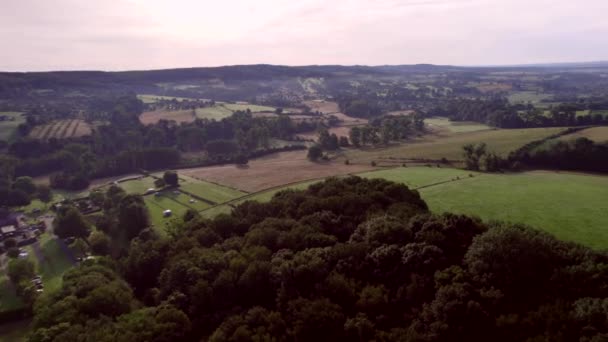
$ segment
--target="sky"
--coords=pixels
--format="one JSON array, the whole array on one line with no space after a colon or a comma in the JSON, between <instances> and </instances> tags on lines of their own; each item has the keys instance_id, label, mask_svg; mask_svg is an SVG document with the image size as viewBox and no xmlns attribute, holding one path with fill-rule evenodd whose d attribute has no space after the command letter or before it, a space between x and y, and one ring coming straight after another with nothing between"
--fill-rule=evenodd
<instances>
[{"instance_id":1,"label":"sky","mask_svg":"<svg viewBox=\"0 0 608 342\"><path fill-rule=\"evenodd\" d=\"M372 65L428 63L458 65L501 65L608 60L608 0L295 0L9 0L0 0L0 71L90 70L136 70L244 64L310 65L315 64Z\"/></svg>"}]
</instances>

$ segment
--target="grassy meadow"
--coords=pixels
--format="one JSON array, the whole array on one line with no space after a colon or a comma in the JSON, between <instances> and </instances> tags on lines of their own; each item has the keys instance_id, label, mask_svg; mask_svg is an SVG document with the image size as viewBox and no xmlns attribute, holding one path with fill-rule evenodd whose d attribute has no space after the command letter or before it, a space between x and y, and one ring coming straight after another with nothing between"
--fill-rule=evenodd
<instances>
[{"instance_id":1,"label":"grassy meadow","mask_svg":"<svg viewBox=\"0 0 608 342\"><path fill-rule=\"evenodd\" d=\"M608 247L608 177L594 175L544 171L538 171L510 174L489 174L473 173L473 177L468 177L469 172L456 169L430 168L401 168L364 174L367 177L383 178L417 187L445 181L449 182L419 189L423 198L433 212L452 212L478 216L485 220L503 220L513 222L523 222L529 225L548 232L563 240L573 241L599 249ZM457 177L461 179L449 181Z\"/></svg>"},{"instance_id":2,"label":"grassy meadow","mask_svg":"<svg viewBox=\"0 0 608 342\"><path fill-rule=\"evenodd\" d=\"M504 156L530 142L544 138L564 130L564 128L552 127L550 128L508 129L486 130L460 134L436 135L429 134L411 141L386 147L347 150L344 155L352 162L365 162L385 158L415 158L440 159L444 157L451 160L462 160L462 145L473 143L486 142L488 151Z\"/></svg>"},{"instance_id":3,"label":"grassy meadow","mask_svg":"<svg viewBox=\"0 0 608 342\"><path fill-rule=\"evenodd\" d=\"M389 169L359 173L360 177L381 178L404 184L418 191L434 213L451 212L477 216L484 220L501 220L517 223L523 223L548 232L563 240L572 241L598 249L608 249L608 177L588 174L545 171L536 171L508 174L493 174L473 172L459 169L430 167L400 167ZM312 180L284 187L280 187L254 193L235 200L230 203L237 205L247 200L268 201L278 192L284 189L305 189L310 185L320 180ZM231 208L227 205L213 207L201 213L204 217L212 217L220 213L229 213Z\"/></svg>"},{"instance_id":4,"label":"grassy meadow","mask_svg":"<svg viewBox=\"0 0 608 342\"><path fill-rule=\"evenodd\" d=\"M447 118L443 117L434 117L432 118L428 118L424 120L426 125L435 128L444 129L454 133L462 133L479 131L492 129L492 127L479 123L473 122L459 122L451 121Z\"/></svg>"},{"instance_id":5,"label":"grassy meadow","mask_svg":"<svg viewBox=\"0 0 608 342\"><path fill-rule=\"evenodd\" d=\"M3 116L15 119L11 121L0 121L0 140L10 141L16 136L17 132L17 127L22 123L26 121L24 116L19 112L0 112L0 117Z\"/></svg>"}]
</instances>

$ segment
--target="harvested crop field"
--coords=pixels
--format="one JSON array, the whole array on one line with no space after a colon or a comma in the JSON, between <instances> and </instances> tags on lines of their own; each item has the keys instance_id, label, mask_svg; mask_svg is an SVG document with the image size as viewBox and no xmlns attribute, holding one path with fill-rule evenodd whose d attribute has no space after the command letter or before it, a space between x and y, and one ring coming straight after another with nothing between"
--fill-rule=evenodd
<instances>
[{"instance_id":1,"label":"harvested crop field","mask_svg":"<svg viewBox=\"0 0 608 342\"><path fill-rule=\"evenodd\" d=\"M162 119L168 120L172 120L179 124L183 122L189 123L194 121L195 117L192 110L167 111L165 110L156 110L142 113L139 118L141 123L145 125L158 123Z\"/></svg>"},{"instance_id":2,"label":"harvested crop field","mask_svg":"<svg viewBox=\"0 0 608 342\"><path fill-rule=\"evenodd\" d=\"M83 120L77 119L73 119L71 120L62 120L56 121L43 125L35 126L29 134L29 137L37 139L46 140L52 138L61 139L86 136L92 134L92 129L90 125Z\"/></svg>"},{"instance_id":3,"label":"harvested crop field","mask_svg":"<svg viewBox=\"0 0 608 342\"><path fill-rule=\"evenodd\" d=\"M440 117L432 117L424 120L426 126L433 130L446 130L450 132L458 133L475 132L473 131L488 130L493 128L482 123L463 121L458 122L454 121L450 121L448 118Z\"/></svg>"},{"instance_id":4,"label":"harvested crop field","mask_svg":"<svg viewBox=\"0 0 608 342\"><path fill-rule=\"evenodd\" d=\"M393 116L409 116L415 113L415 111L413 110L402 110L398 111L394 111L388 112L387 116L388 115Z\"/></svg>"},{"instance_id":5,"label":"harvested crop field","mask_svg":"<svg viewBox=\"0 0 608 342\"><path fill-rule=\"evenodd\" d=\"M363 125L368 123L367 119L351 117L343 113L332 113L331 116L334 116L341 120L341 125L348 126Z\"/></svg>"},{"instance_id":6,"label":"harvested crop field","mask_svg":"<svg viewBox=\"0 0 608 342\"><path fill-rule=\"evenodd\" d=\"M327 130L331 134L335 134L339 137L343 136L345 137L349 137L349 135L351 127L341 126L339 127L332 127ZM318 133L314 131L303 133L296 135L299 137L308 140L316 140L318 137Z\"/></svg>"},{"instance_id":7,"label":"harvested crop field","mask_svg":"<svg viewBox=\"0 0 608 342\"><path fill-rule=\"evenodd\" d=\"M359 172L375 169L368 165L345 165L340 162L332 162L314 163L307 160L307 151L292 151L278 153L253 160L245 167L239 167L231 165L197 168L180 170L180 174L225 185L248 192L253 192L286 184L305 180Z\"/></svg>"},{"instance_id":8,"label":"harvested crop field","mask_svg":"<svg viewBox=\"0 0 608 342\"><path fill-rule=\"evenodd\" d=\"M560 137L559 140L566 141L572 140L583 137L587 138L596 142L604 142L608 141L608 127L594 127L586 129L570 134L566 135Z\"/></svg>"},{"instance_id":9,"label":"harvested crop field","mask_svg":"<svg viewBox=\"0 0 608 342\"><path fill-rule=\"evenodd\" d=\"M311 108L313 112L317 111L321 112L325 114L332 113L336 113L340 111L337 103L336 102L320 100L312 100L308 101L304 101L304 104Z\"/></svg>"}]
</instances>

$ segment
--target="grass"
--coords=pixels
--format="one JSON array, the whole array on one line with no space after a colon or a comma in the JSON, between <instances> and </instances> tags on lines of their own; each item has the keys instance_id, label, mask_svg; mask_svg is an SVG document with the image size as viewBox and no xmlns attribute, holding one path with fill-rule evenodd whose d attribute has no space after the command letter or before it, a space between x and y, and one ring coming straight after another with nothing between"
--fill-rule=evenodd
<instances>
[{"instance_id":1,"label":"grass","mask_svg":"<svg viewBox=\"0 0 608 342\"><path fill-rule=\"evenodd\" d=\"M233 114L233 111L227 108L221 104L216 104L215 106L211 107L200 108L196 108L195 113L196 111L196 117L202 119L214 120L218 121L224 118L229 117Z\"/></svg>"},{"instance_id":2,"label":"grass","mask_svg":"<svg viewBox=\"0 0 608 342\"><path fill-rule=\"evenodd\" d=\"M498 130L489 130L443 136L427 135L413 141L387 147L367 149L363 150L357 149L347 150L344 155L352 162L366 162L383 158L416 158L439 159L444 157L451 160L462 160L462 146L469 143L486 142L488 151L504 156L529 142L541 139L564 130L564 128L551 128L510 129Z\"/></svg>"},{"instance_id":3,"label":"grass","mask_svg":"<svg viewBox=\"0 0 608 342\"><path fill-rule=\"evenodd\" d=\"M235 189L200 180L181 174L180 175L180 188L206 199L216 203L221 203L244 196L246 193Z\"/></svg>"},{"instance_id":4,"label":"grass","mask_svg":"<svg viewBox=\"0 0 608 342\"><path fill-rule=\"evenodd\" d=\"M556 173L550 172L530 172L521 174L505 175L484 175L480 177L446 184L421 190L422 195L434 212L446 211L473 215L477 215L486 220L494 219L525 223L534 227L545 230L564 240L573 241L595 248L608 248L608 207L606 199L608 195L608 177L589 175Z\"/></svg>"},{"instance_id":5,"label":"grass","mask_svg":"<svg viewBox=\"0 0 608 342\"><path fill-rule=\"evenodd\" d=\"M14 121L0 121L0 140L8 141L12 141L15 137L17 132L17 127L22 123L26 121L24 117L21 112L0 112L0 117L3 116L14 118Z\"/></svg>"},{"instance_id":6,"label":"grass","mask_svg":"<svg viewBox=\"0 0 608 342\"><path fill-rule=\"evenodd\" d=\"M241 198L234 201L234 204L237 205L244 202L248 200L252 200L262 202L266 202L270 201L275 194L281 191L286 189L301 190L307 189L311 185L315 183L322 181L320 180L312 180L310 181L306 181L299 183L283 187L277 187L270 189L261 191L253 194L249 196L245 196Z\"/></svg>"},{"instance_id":7,"label":"grass","mask_svg":"<svg viewBox=\"0 0 608 342\"><path fill-rule=\"evenodd\" d=\"M594 127L586 129L570 134L562 136L558 139L563 141L567 141L576 139L582 137L587 138L596 142L608 142L608 129L607 125L602 127Z\"/></svg>"},{"instance_id":8,"label":"grass","mask_svg":"<svg viewBox=\"0 0 608 342\"><path fill-rule=\"evenodd\" d=\"M155 188L154 181L156 180L152 177L144 177L139 179L131 180L119 183L119 186L128 193L143 194L150 188Z\"/></svg>"},{"instance_id":9,"label":"grass","mask_svg":"<svg viewBox=\"0 0 608 342\"><path fill-rule=\"evenodd\" d=\"M509 102L516 104L526 104L529 102L536 105L540 103L544 100L551 99L553 96L550 94L542 93L534 91L518 91L520 92L515 92L509 95L508 98Z\"/></svg>"},{"instance_id":10,"label":"grass","mask_svg":"<svg viewBox=\"0 0 608 342\"><path fill-rule=\"evenodd\" d=\"M23 303L20 298L16 295L14 286L6 274L2 274L0 277L0 311L8 311L17 309L22 307Z\"/></svg>"},{"instance_id":11,"label":"grass","mask_svg":"<svg viewBox=\"0 0 608 342\"><path fill-rule=\"evenodd\" d=\"M200 211L211 207L211 205L201 201L196 200L195 203L189 203L190 198L191 197L182 193L176 194L170 191L165 191L160 196L153 195L145 196L144 201L148 207L151 221L153 225L161 234L165 234L165 228L177 219L181 219L186 211L189 209ZM173 214L169 217L164 217L162 213L166 210L171 210Z\"/></svg>"},{"instance_id":12,"label":"grass","mask_svg":"<svg viewBox=\"0 0 608 342\"><path fill-rule=\"evenodd\" d=\"M249 108L251 112L259 112L270 111L274 112L275 108L273 107L265 106L250 104L236 104L226 103L222 105L229 110L233 112L238 111L245 111Z\"/></svg>"},{"instance_id":13,"label":"grass","mask_svg":"<svg viewBox=\"0 0 608 342\"><path fill-rule=\"evenodd\" d=\"M544 230L563 240L576 242L597 249L608 249L608 177L588 174L541 171L537 171L509 174L488 174L450 168L409 167L359 173L360 177L381 178L405 184L412 188L417 189L432 211L437 213L448 212L478 216L484 220L502 220L515 223L524 223L533 227ZM231 203L237 205L247 200L268 201L278 192L285 189L304 189L318 180L261 191L235 200ZM220 205L200 213L205 217L211 218L220 213L229 213L231 209L229 205Z\"/></svg>"},{"instance_id":14,"label":"grass","mask_svg":"<svg viewBox=\"0 0 608 342\"><path fill-rule=\"evenodd\" d=\"M466 121L462 122L451 121L447 118L443 117L435 117L431 118L425 119L425 124L435 127L446 129L454 133L462 133L478 131L483 130L487 130L492 129L491 127L480 123Z\"/></svg>"},{"instance_id":15,"label":"grass","mask_svg":"<svg viewBox=\"0 0 608 342\"><path fill-rule=\"evenodd\" d=\"M26 337L30 330L31 319L24 319L24 320L8 323L0 325L0 342L19 342L26 341Z\"/></svg>"},{"instance_id":16,"label":"grass","mask_svg":"<svg viewBox=\"0 0 608 342\"><path fill-rule=\"evenodd\" d=\"M206 218L211 219L221 214L230 214L232 210L232 207L228 206L230 205L219 205L211 208L200 213L202 217Z\"/></svg>"},{"instance_id":17,"label":"grass","mask_svg":"<svg viewBox=\"0 0 608 342\"><path fill-rule=\"evenodd\" d=\"M454 179L458 178L462 179L471 177L469 175L477 176L479 173L461 169L428 167L399 167L385 170L365 172L365 173L358 174L358 176L368 178L383 178L393 182L402 183L413 189L421 187L453 180Z\"/></svg>"},{"instance_id":18,"label":"grass","mask_svg":"<svg viewBox=\"0 0 608 342\"><path fill-rule=\"evenodd\" d=\"M48 238L47 240L41 238L40 247L44 256L44 261L42 263L38 263L38 272L41 274L43 282L45 286L45 292L53 292L61 288L63 274L70 268L73 266L72 261L68 257L63 249L59 246L59 242L55 239ZM32 251L29 255L36 258Z\"/></svg>"}]
</instances>

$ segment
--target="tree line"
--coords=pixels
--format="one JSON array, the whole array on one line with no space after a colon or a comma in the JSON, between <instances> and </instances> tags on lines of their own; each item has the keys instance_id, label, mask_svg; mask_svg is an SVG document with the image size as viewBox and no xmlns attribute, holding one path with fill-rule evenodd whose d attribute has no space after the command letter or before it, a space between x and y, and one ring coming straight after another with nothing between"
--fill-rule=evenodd
<instances>
[{"instance_id":1,"label":"tree line","mask_svg":"<svg viewBox=\"0 0 608 342\"><path fill-rule=\"evenodd\" d=\"M546 113L544 109L537 108L530 104L521 104L511 105L506 98L499 98L485 99L453 99L428 111L428 116L443 116L455 121L472 121L484 123L494 127L505 128L523 128L598 125L608 125L608 116L601 113L592 113L600 106L599 102L594 105L585 105L574 103L565 103L553 106ZM590 113L585 115L577 115L577 111L590 109ZM603 110L608 109L608 107L599 107Z\"/></svg>"},{"instance_id":2,"label":"tree line","mask_svg":"<svg viewBox=\"0 0 608 342\"><path fill-rule=\"evenodd\" d=\"M470 170L484 170L488 172L494 172L506 170L537 169L565 170L576 171L608 173L608 143L597 143L585 137L563 141L556 138L562 135L556 135L549 139L543 139L539 141L530 143L523 147L510 153L507 157L500 156L493 152L488 151L485 143L463 145L463 152L465 167Z\"/></svg>"},{"instance_id":3,"label":"tree line","mask_svg":"<svg viewBox=\"0 0 608 342\"><path fill-rule=\"evenodd\" d=\"M393 141L398 141L407 139L424 130L424 124L423 117L418 114L410 116L386 116L370 120L370 123L361 127L357 126L351 128L349 134L350 140L354 146L358 147L368 145L387 144Z\"/></svg>"},{"instance_id":4,"label":"tree line","mask_svg":"<svg viewBox=\"0 0 608 342\"><path fill-rule=\"evenodd\" d=\"M431 214L418 192L385 180L351 177L342 179L329 179L301 191L280 191L269 203L245 202L231 212L209 220L190 214L172 229L170 237L164 239L144 228L131 242L128 253L119 259L102 258L97 261L89 261L65 274L61 291L36 299L30 341L188 341L293 340L304 341L367 340L388 341L599 341L607 337L608 255L576 244L560 241L545 233L524 226L496 223L486 224L475 218L451 214Z\"/></svg>"}]
</instances>

